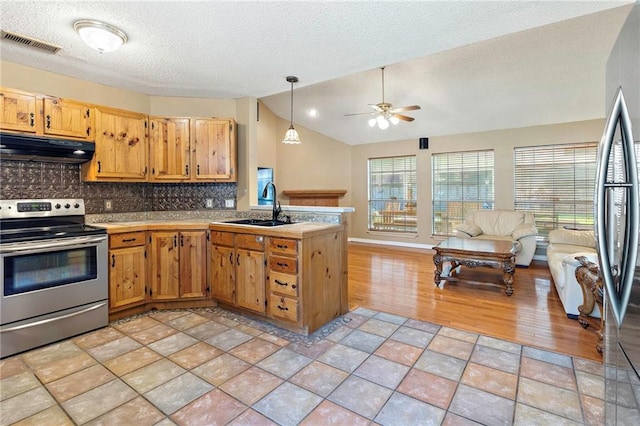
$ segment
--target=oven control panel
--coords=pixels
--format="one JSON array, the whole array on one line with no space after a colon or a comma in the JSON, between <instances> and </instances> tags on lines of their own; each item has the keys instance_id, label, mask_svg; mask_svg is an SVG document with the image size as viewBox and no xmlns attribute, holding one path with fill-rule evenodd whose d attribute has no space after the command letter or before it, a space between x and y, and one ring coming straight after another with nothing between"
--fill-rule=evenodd
<instances>
[{"instance_id":1,"label":"oven control panel","mask_svg":"<svg viewBox=\"0 0 640 426\"><path fill-rule=\"evenodd\" d=\"M37 217L58 216L85 215L85 207L83 199L19 199L17 200L0 200L0 218L4 219L11 218Z\"/></svg>"},{"instance_id":2,"label":"oven control panel","mask_svg":"<svg viewBox=\"0 0 640 426\"><path fill-rule=\"evenodd\" d=\"M51 211L51 202L22 202L17 204L17 208L18 212L24 212L45 211Z\"/></svg>"}]
</instances>

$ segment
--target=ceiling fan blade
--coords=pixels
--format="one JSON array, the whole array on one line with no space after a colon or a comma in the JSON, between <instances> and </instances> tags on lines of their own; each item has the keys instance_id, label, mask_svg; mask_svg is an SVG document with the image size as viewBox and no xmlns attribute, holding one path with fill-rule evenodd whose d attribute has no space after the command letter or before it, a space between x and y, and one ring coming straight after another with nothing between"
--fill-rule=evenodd
<instances>
[{"instance_id":1,"label":"ceiling fan blade","mask_svg":"<svg viewBox=\"0 0 640 426\"><path fill-rule=\"evenodd\" d=\"M410 122L415 120L415 118L400 114L393 114L393 116L401 120L405 121Z\"/></svg>"},{"instance_id":2,"label":"ceiling fan blade","mask_svg":"<svg viewBox=\"0 0 640 426\"><path fill-rule=\"evenodd\" d=\"M366 115L372 115L377 113L375 112L362 112L360 113L353 113L343 115L345 116L349 116Z\"/></svg>"},{"instance_id":3,"label":"ceiling fan blade","mask_svg":"<svg viewBox=\"0 0 640 426\"><path fill-rule=\"evenodd\" d=\"M413 106L409 106L394 108L391 111L392 113L408 111L416 110L420 110L422 108L418 105L411 105Z\"/></svg>"}]
</instances>

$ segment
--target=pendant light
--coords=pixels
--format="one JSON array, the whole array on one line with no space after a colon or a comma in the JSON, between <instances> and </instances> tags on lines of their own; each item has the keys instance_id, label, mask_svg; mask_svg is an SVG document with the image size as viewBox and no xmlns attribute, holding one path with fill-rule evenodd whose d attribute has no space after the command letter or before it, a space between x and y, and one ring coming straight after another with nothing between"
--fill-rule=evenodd
<instances>
[{"instance_id":1,"label":"pendant light","mask_svg":"<svg viewBox=\"0 0 640 426\"><path fill-rule=\"evenodd\" d=\"M287 76L286 81L291 83L291 99L290 126L286 133L282 143L287 144L300 144L301 142L298 133L295 129L293 123L293 84L299 81L296 76Z\"/></svg>"}]
</instances>

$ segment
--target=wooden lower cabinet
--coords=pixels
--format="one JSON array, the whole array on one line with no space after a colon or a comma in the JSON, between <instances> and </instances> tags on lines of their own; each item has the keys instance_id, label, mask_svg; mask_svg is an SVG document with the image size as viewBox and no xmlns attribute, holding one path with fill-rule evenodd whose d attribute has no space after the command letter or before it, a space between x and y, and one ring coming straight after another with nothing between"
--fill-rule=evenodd
<instances>
[{"instance_id":1,"label":"wooden lower cabinet","mask_svg":"<svg viewBox=\"0 0 640 426\"><path fill-rule=\"evenodd\" d=\"M202 230L194 231L155 231L150 233L150 279L151 285L150 296L153 301L182 299L189 298L203 298L208 296L209 288L207 281L206 265L207 253L207 231Z\"/></svg>"},{"instance_id":2,"label":"wooden lower cabinet","mask_svg":"<svg viewBox=\"0 0 640 426\"><path fill-rule=\"evenodd\" d=\"M298 241L292 239L274 238L270 238L268 246L269 250L268 270L269 284L269 316L292 322L297 324L299 320L299 309L298 264Z\"/></svg>"},{"instance_id":3,"label":"wooden lower cabinet","mask_svg":"<svg viewBox=\"0 0 640 426\"><path fill-rule=\"evenodd\" d=\"M265 298L265 265L264 242L264 236L239 234L236 238L236 287L237 293L236 302L238 306L257 312L262 313L266 313Z\"/></svg>"},{"instance_id":4,"label":"wooden lower cabinet","mask_svg":"<svg viewBox=\"0 0 640 426\"><path fill-rule=\"evenodd\" d=\"M118 310L143 304L146 300L147 291L146 258L146 232L132 232L112 235L109 242L109 306L110 310Z\"/></svg>"},{"instance_id":5,"label":"wooden lower cabinet","mask_svg":"<svg viewBox=\"0 0 640 426\"><path fill-rule=\"evenodd\" d=\"M235 305L236 301L236 280L235 251L235 235L232 233L219 232L211 231L211 249L210 272L213 298L220 301Z\"/></svg>"},{"instance_id":6,"label":"wooden lower cabinet","mask_svg":"<svg viewBox=\"0 0 640 426\"><path fill-rule=\"evenodd\" d=\"M265 313L265 269L264 236L211 231L211 271L212 293L214 298L225 303L260 313Z\"/></svg>"},{"instance_id":7,"label":"wooden lower cabinet","mask_svg":"<svg viewBox=\"0 0 640 426\"><path fill-rule=\"evenodd\" d=\"M313 232L308 236L302 235L298 238L281 237L229 231L230 227L211 225L211 279L213 297L219 302L247 313L255 314L280 326L304 334L310 333L344 313L341 302L343 292L347 283L344 261L345 257L342 230L328 230L324 233Z\"/></svg>"},{"instance_id":8,"label":"wooden lower cabinet","mask_svg":"<svg viewBox=\"0 0 640 426\"><path fill-rule=\"evenodd\" d=\"M207 256L208 240L207 242L208 231L202 230L194 231L181 231L179 237L180 250L179 257L180 263L179 286L179 298L202 298L210 296L210 289L207 277Z\"/></svg>"}]
</instances>

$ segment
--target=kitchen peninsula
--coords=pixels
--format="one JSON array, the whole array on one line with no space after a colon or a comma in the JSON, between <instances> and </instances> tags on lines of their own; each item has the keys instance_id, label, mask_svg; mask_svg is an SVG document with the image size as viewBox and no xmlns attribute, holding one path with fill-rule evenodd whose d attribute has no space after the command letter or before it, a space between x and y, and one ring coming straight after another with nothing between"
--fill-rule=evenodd
<instances>
[{"instance_id":1,"label":"kitchen peninsula","mask_svg":"<svg viewBox=\"0 0 640 426\"><path fill-rule=\"evenodd\" d=\"M340 214L329 216L329 222L321 222L308 207L295 214L288 205L286 211L294 217L292 224L269 227L229 223L237 217L243 217L241 212L225 212L219 217L214 212L196 211L173 215L162 212L150 212L146 217L98 215L92 223L106 227L109 235L109 299L111 320L153 309L219 306L306 335L348 311L347 294L346 221ZM258 211L248 212L247 216L265 215Z\"/></svg>"}]
</instances>

